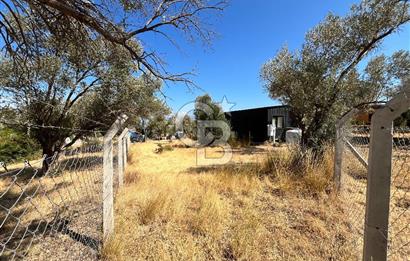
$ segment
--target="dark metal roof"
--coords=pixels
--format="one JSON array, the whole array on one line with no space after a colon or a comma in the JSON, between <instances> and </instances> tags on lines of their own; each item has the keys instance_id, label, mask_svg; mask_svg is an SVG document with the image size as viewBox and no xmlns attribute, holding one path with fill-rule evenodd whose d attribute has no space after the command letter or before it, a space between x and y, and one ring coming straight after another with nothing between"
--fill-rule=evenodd
<instances>
[{"instance_id":1,"label":"dark metal roof","mask_svg":"<svg viewBox=\"0 0 410 261\"><path fill-rule=\"evenodd\" d=\"M286 107L290 108L290 106L288 105L276 105L274 106L270 106L254 108L245 109L230 111L228 111L228 113L233 112L250 111L255 110L275 109L273 108L288 108Z\"/></svg>"}]
</instances>

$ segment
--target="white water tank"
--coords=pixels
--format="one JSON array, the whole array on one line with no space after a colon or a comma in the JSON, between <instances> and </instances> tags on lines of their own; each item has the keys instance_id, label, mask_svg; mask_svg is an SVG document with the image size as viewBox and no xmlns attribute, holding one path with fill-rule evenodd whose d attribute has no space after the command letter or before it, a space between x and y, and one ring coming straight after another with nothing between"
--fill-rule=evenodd
<instances>
[{"instance_id":1,"label":"white water tank","mask_svg":"<svg viewBox=\"0 0 410 261\"><path fill-rule=\"evenodd\" d=\"M302 136L302 130L300 129L294 129L286 131L286 143L289 144L300 144Z\"/></svg>"}]
</instances>

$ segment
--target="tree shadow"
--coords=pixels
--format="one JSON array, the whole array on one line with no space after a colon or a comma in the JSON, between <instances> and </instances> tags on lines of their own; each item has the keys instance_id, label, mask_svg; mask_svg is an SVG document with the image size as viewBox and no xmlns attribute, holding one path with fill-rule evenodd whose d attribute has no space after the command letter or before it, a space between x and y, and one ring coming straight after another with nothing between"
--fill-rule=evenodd
<instances>
[{"instance_id":1,"label":"tree shadow","mask_svg":"<svg viewBox=\"0 0 410 261\"><path fill-rule=\"evenodd\" d=\"M42 243L45 238L49 236L54 236L59 234L66 235L75 242L78 242L92 250L98 255L102 244L101 240L89 236L78 232L69 227L72 220L65 218L59 218L57 214L54 219L48 222L45 220L32 220L29 225L19 227L11 234L6 235L2 233L0 240L0 254L1 252L0 260L11 260L17 258L25 259L31 247L31 246Z\"/></svg>"},{"instance_id":2,"label":"tree shadow","mask_svg":"<svg viewBox=\"0 0 410 261\"><path fill-rule=\"evenodd\" d=\"M11 180L7 186L0 187L3 190L0 195L0 260L3 260L3 256L6 256L5 261L8 257L12 258L17 252L12 249L24 249L18 253L22 252L31 245L34 238L38 238L38 235L47 234L46 232L54 230L67 235L72 239L88 246L94 250L98 248L99 243L86 235L83 235L69 228L69 219L59 220L48 223L45 220L51 219L53 215L58 216L65 211L70 203L64 202L65 198L61 198L62 194L54 195L53 193L71 185L71 181L62 180L43 186L43 180L39 179L31 174L31 178L22 183L16 179ZM1 254L3 250L6 254Z\"/></svg>"},{"instance_id":3,"label":"tree shadow","mask_svg":"<svg viewBox=\"0 0 410 261\"><path fill-rule=\"evenodd\" d=\"M83 171L92 169L98 166L102 166L103 160L102 156L94 156L90 155L88 156L84 156L80 158L77 157L60 159L57 164L60 168L61 170L68 171Z\"/></svg>"},{"instance_id":4,"label":"tree shadow","mask_svg":"<svg viewBox=\"0 0 410 261\"><path fill-rule=\"evenodd\" d=\"M192 167L187 169L187 172L191 174L208 174L225 173L240 173L251 172L256 168L258 167L258 163L251 162L247 162L245 163L230 163L222 165L218 165L200 166Z\"/></svg>"},{"instance_id":5,"label":"tree shadow","mask_svg":"<svg viewBox=\"0 0 410 261\"><path fill-rule=\"evenodd\" d=\"M268 152L266 149L258 147L252 146L248 146L250 147L237 148L233 148L232 151L234 153L241 154L239 155L244 155L267 154Z\"/></svg>"},{"instance_id":6,"label":"tree shadow","mask_svg":"<svg viewBox=\"0 0 410 261\"><path fill-rule=\"evenodd\" d=\"M4 180L9 179L16 179L17 182L23 183L33 178L38 178L50 176L56 177L66 172L80 171L79 172L93 169L98 166L102 166L103 160L102 156L87 155L89 156L77 157L60 158L51 162L50 166L46 173L44 173L41 167L41 163L40 166L27 165L23 168L10 170L11 171L0 174L0 178Z\"/></svg>"}]
</instances>

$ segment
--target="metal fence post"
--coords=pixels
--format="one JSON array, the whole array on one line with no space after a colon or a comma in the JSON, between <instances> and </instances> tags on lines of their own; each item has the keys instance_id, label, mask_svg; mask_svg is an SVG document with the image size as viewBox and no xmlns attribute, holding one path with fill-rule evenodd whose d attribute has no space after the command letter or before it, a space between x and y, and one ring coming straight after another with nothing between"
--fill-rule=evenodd
<instances>
[{"instance_id":1,"label":"metal fence post","mask_svg":"<svg viewBox=\"0 0 410 261\"><path fill-rule=\"evenodd\" d=\"M104 137L103 165L103 237L105 241L112 234L114 230L114 226L113 191L113 172L114 174L113 165L113 144L112 140L118 131L125 122L127 118L127 115L122 115L116 120L107 132Z\"/></svg>"},{"instance_id":2,"label":"metal fence post","mask_svg":"<svg viewBox=\"0 0 410 261\"><path fill-rule=\"evenodd\" d=\"M119 187L122 187L123 185L123 180L125 167L125 163L127 155L126 148L125 139L127 132L128 134L128 130L129 129L125 128L118 138L118 181Z\"/></svg>"},{"instance_id":3,"label":"metal fence post","mask_svg":"<svg viewBox=\"0 0 410 261\"><path fill-rule=\"evenodd\" d=\"M368 175L366 201L366 211L364 235L363 260L370 261L387 260L388 233L390 192L392 165L393 120L409 109L410 105L410 85L408 85L403 92L399 94L389 102L387 103L385 107L376 111L372 117L371 130Z\"/></svg>"},{"instance_id":4,"label":"metal fence post","mask_svg":"<svg viewBox=\"0 0 410 261\"><path fill-rule=\"evenodd\" d=\"M334 166L334 174L333 178L335 186L337 191L340 191L342 184L341 185L342 170L342 166L344 146L344 129L345 125L358 111L358 109L354 108L345 114L337 121L336 126L336 139L335 143Z\"/></svg>"}]
</instances>

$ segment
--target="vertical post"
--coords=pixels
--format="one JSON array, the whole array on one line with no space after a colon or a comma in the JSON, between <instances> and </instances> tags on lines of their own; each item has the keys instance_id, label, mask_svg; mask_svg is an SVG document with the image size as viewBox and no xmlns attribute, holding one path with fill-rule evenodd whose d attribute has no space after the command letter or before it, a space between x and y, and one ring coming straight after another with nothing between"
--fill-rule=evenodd
<instances>
[{"instance_id":1,"label":"vertical post","mask_svg":"<svg viewBox=\"0 0 410 261\"><path fill-rule=\"evenodd\" d=\"M129 132L128 130L124 138L124 149L125 153L124 160L124 168L126 169L128 161L129 145L130 140L129 136Z\"/></svg>"},{"instance_id":2,"label":"vertical post","mask_svg":"<svg viewBox=\"0 0 410 261\"><path fill-rule=\"evenodd\" d=\"M117 119L107 132L104 137L103 165L103 237L105 241L113 232L114 228L113 189L113 144L112 140L118 131L127 119L127 115L123 115Z\"/></svg>"},{"instance_id":3,"label":"vertical post","mask_svg":"<svg viewBox=\"0 0 410 261\"><path fill-rule=\"evenodd\" d=\"M125 145L125 139L127 132L128 134L128 130L129 129L125 128L118 138L118 181L119 187L122 187L123 185L123 180L125 167L125 163L126 159L125 159L127 155Z\"/></svg>"},{"instance_id":4,"label":"vertical post","mask_svg":"<svg viewBox=\"0 0 410 261\"><path fill-rule=\"evenodd\" d=\"M340 191L341 187L341 183L342 167L343 159L344 143L342 133L343 132L341 128L336 123L336 136L335 147L335 151L334 158L335 156L334 165L334 174L333 178L336 190Z\"/></svg>"},{"instance_id":5,"label":"vertical post","mask_svg":"<svg viewBox=\"0 0 410 261\"><path fill-rule=\"evenodd\" d=\"M366 211L364 233L363 260L368 261L372 261L387 260L388 233L389 217L390 189L391 182L392 162L393 124L393 120L398 117L410 107L410 85L407 85L404 91L387 103L386 106L376 111L372 118L371 128L368 175L366 199Z\"/></svg>"},{"instance_id":6,"label":"vertical post","mask_svg":"<svg viewBox=\"0 0 410 261\"><path fill-rule=\"evenodd\" d=\"M335 143L334 166L334 173L333 178L336 190L339 192L342 186L341 182L342 172L342 167L344 147L344 128L346 124L358 111L358 109L354 108L345 114L337 121L336 126L336 139Z\"/></svg>"},{"instance_id":7,"label":"vertical post","mask_svg":"<svg viewBox=\"0 0 410 261\"><path fill-rule=\"evenodd\" d=\"M375 114L372 119L370 144L369 161L366 202L366 215L364 239L364 251L363 260L387 260L387 254L388 221L389 213L390 190L392 145L392 121L387 121L379 114Z\"/></svg>"}]
</instances>

